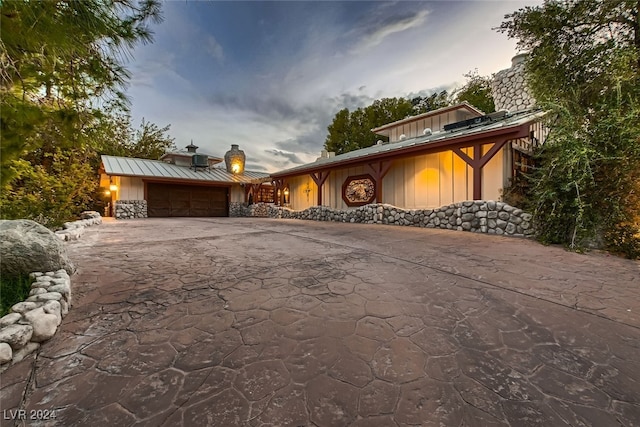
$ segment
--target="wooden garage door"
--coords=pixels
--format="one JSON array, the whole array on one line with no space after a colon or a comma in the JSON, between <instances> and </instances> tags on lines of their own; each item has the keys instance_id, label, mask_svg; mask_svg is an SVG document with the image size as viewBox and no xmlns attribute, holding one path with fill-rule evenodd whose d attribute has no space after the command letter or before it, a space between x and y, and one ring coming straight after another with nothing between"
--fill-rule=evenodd
<instances>
[{"instance_id":1,"label":"wooden garage door","mask_svg":"<svg viewBox=\"0 0 640 427\"><path fill-rule=\"evenodd\" d=\"M180 185L173 184L147 183L147 191L148 217L221 217L228 216L228 202L227 197L228 189L225 187L215 187Z\"/></svg>"}]
</instances>

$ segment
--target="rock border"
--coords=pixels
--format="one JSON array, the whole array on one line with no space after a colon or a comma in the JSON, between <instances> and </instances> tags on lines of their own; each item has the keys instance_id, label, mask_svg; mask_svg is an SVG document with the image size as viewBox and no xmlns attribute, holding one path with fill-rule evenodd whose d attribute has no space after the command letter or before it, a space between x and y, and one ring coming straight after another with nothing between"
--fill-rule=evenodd
<instances>
[{"instance_id":1,"label":"rock border","mask_svg":"<svg viewBox=\"0 0 640 427\"><path fill-rule=\"evenodd\" d=\"M69 274L63 269L55 271L45 272L33 272L29 275L33 280L29 296L26 300L13 305L10 313L0 318L0 372L2 372L39 348L41 343L53 337L72 304L71 291L71 280ZM97 211L85 211L80 214L81 219L64 223L64 228L54 233L63 241L78 240L84 232L85 227L102 224L102 217Z\"/></svg>"},{"instance_id":2,"label":"rock border","mask_svg":"<svg viewBox=\"0 0 640 427\"><path fill-rule=\"evenodd\" d=\"M81 213L81 219L76 221L65 222L62 230L55 231L55 233L62 241L78 240L84 232L85 227L94 225L98 225L102 223L102 217L97 211L86 211Z\"/></svg>"},{"instance_id":3,"label":"rock border","mask_svg":"<svg viewBox=\"0 0 640 427\"><path fill-rule=\"evenodd\" d=\"M531 214L525 212L504 202L489 200L477 200L460 202L433 209L404 209L388 204L371 204L346 210L336 209L325 206L314 206L301 211L296 211L286 207L282 207L271 204L255 204L241 209L234 207L234 216L267 216L271 218L296 219L323 221L376 224L382 224L444 229L520 237L532 237L534 233Z\"/></svg>"},{"instance_id":4,"label":"rock border","mask_svg":"<svg viewBox=\"0 0 640 427\"><path fill-rule=\"evenodd\" d=\"M31 285L31 291L27 299L12 306L10 313L0 318L0 364L3 368L19 361L39 348L40 344L54 336L62 320L68 312L72 302L71 297L71 278L63 268L54 272L34 272L29 275L34 281ZM0 368L0 373L4 370Z\"/></svg>"}]
</instances>

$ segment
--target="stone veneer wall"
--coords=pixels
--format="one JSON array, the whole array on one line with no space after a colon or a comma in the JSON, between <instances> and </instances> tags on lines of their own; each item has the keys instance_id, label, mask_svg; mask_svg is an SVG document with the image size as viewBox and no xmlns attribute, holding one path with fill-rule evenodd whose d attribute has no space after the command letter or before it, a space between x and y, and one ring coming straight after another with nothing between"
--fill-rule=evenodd
<instances>
[{"instance_id":1,"label":"stone veneer wall","mask_svg":"<svg viewBox=\"0 0 640 427\"><path fill-rule=\"evenodd\" d=\"M285 207L281 207L270 204L258 204L244 208L243 216L257 216L250 213L267 211L267 216L273 218L284 218L357 223L382 224L446 229L522 237L533 236L532 215L500 201L466 201L445 206L435 209L404 209L386 204L371 204L348 210L341 210L323 206L316 206L300 211L295 211Z\"/></svg>"},{"instance_id":2,"label":"stone veneer wall","mask_svg":"<svg viewBox=\"0 0 640 427\"><path fill-rule=\"evenodd\" d=\"M229 217L265 217L269 216L269 211L268 207L273 205L261 203L254 204L247 206L241 202L230 202L229 209Z\"/></svg>"},{"instance_id":3,"label":"stone veneer wall","mask_svg":"<svg viewBox=\"0 0 640 427\"><path fill-rule=\"evenodd\" d=\"M118 219L143 218L147 218L147 200L117 200L115 203L115 218Z\"/></svg>"},{"instance_id":4,"label":"stone veneer wall","mask_svg":"<svg viewBox=\"0 0 640 427\"><path fill-rule=\"evenodd\" d=\"M535 104L535 100L530 93L527 87L525 79L525 66L526 54L521 54L515 56L512 60L512 67L498 72L494 77L491 84L491 88L496 111L505 110L512 112L533 108Z\"/></svg>"}]
</instances>

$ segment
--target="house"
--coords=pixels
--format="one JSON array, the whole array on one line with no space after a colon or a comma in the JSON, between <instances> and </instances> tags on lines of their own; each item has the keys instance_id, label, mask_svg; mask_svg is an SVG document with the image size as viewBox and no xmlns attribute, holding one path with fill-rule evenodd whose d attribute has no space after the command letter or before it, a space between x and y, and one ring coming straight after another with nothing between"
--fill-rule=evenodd
<instances>
[{"instance_id":1,"label":"house","mask_svg":"<svg viewBox=\"0 0 640 427\"><path fill-rule=\"evenodd\" d=\"M385 203L405 209L432 209L467 200L500 200L503 190L527 160L533 147L543 141L547 132L540 119L544 113L531 108L533 104L524 84L523 55L515 56L511 68L495 75L501 81L495 88L501 96L493 96L500 102L495 106L503 111L487 115L468 103L451 106L390 123L372 130L379 135L390 137L388 144L379 141L376 145L335 156L325 152L314 162L271 174L279 203L284 204L294 210L301 210L318 205L343 210L371 203ZM507 111L501 103L507 103L511 111Z\"/></svg>"},{"instance_id":2,"label":"house","mask_svg":"<svg viewBox=\"0 0 640 427\"><path fill-rule=\"evenodd\" d=\"M111 214L117 218L158 217L223 216L231 215L250 197L257 202L273 202L273 191L268 174L244 170L245 158L244 152L235 145L227 152L224 159L206 154L197 152L198 147L192 143L183 150L166 153L158 160L152 160L102 155L100 186L108 190L111 201Z\"/></svg>"},{"instance_id":3,"label":"house","mask_svg":"<svg viewBox=\"0 0 640 427\"><path fill-rule=\"evenodd\" d=\"M503 191L519 171L528 165L533 147L544 142L547 130L540 120L544 113L536 110L524 82L524 54L513 58L511 67L496 74L492 86L497 113L487 114L467 103L450 106L380 126L371 131L389 138L388 144L380 141L374 146L338 155L325 152L314 162L270 174L244 171L245 155L235 144L222 158L196 152L198 148L191 143L185 150L167 153L158 161L109 156L102 156L101 187L110 188L114 216L118 218L182 216L244 216L243 206L252 202L273 202L298 212L314 206L325 206L338 210L347 210L370 203L387 204L404 209L431 209L471 200L500 200Z\"/></svg>"}]
</instances>

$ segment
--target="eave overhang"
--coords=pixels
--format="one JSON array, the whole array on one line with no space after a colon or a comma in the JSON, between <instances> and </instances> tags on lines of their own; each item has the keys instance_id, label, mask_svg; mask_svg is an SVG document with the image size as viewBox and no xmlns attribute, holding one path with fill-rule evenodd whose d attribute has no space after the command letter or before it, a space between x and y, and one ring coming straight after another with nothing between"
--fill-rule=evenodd
<instances>
[{"instance_id":1,"label":"eave overhang","mask_svg":"<svg viewBox=\"0 0 640 427\"><path fill-rule=\"evenodd\" d=\"M493 143L496 139L507 140L528 137L530 122L526 122L517 125L507 126L479 133L465 134L457 136L451 136L441 141L425 142L394 149L394 143L388 144L389 151L379 152L325 164L310 164L287 171L270 174L273 179L280 179L322 171L337 169L378 161L399 159L413 156L467 147L475 145Z\"/></svg>"}]
</instances>

